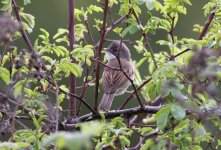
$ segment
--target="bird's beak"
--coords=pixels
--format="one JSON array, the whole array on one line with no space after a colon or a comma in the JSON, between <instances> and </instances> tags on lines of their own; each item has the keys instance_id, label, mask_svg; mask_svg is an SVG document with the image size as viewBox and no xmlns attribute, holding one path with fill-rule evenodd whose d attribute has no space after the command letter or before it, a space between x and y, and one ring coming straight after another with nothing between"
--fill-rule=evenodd
<instances>
[{"instance_id":1,"label":"bird's beak","mask_svg":"<svg viewBox=\"0 0 221 150\"><path fill-rule=\"evenodd\" d=\"M103 48L103 49L106 53L108 50L108 48Z\"/></svg>"}]
</instances>

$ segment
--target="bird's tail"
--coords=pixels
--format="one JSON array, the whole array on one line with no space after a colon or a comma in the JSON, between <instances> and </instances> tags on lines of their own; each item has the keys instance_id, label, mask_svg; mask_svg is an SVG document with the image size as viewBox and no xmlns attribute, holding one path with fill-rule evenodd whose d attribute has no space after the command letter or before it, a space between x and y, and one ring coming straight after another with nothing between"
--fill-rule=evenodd
<instances>
[{"instance_id":1,"label":"bird's tail","mask_svg":"<svg viewBox=\"0 0 221 150\"><path fill-rule=\"evenodd\" d=\"M108 111L110 110L113 100L114 96L114 94L108 94L104 93L104 94L101 101L99 106L99 110Z\"/></svg>"}]
</instances>

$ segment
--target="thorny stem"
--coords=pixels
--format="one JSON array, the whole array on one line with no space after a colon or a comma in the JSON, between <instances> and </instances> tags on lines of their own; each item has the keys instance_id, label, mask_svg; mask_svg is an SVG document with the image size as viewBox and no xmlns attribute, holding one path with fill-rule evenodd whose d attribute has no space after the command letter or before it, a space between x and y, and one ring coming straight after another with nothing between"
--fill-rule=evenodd
<instances>
[{"instance_id":1,"label":"thorny stem","mask_svg":"<svg viewBox=\"0 0 221 150\"><path fill-rule=\"evenodd\" d=\"M103 19L103 23L101 32L100 41L97 53L96 54L97 60L99 60L100 62L101 58L101 53L103 46L106 30L106 19L107 15L108 7L109 0L106 0L105 3L104 8ZM97 112L98 102L98 97L99 93L98 95L99 86L100 70L100 63L97 62L96 65L96 73L95 88L95 95L94 104L94 108Z\"/></svg>"},{"instance_id":2,"label":"thorny stem","mask_svg":"<svg viewBox=\"0 0 221 150\"><path fill-rule=\"evenodd\" d=\"M75 25L74 18L74 0L69 0L69 36L68 34L69 40L69 48L70 52L74 50L74 49L73 45L75 44L74 35L74 23ZM76 117L76 98L72 96L71 96L69 100L69 119L72 119L70 118ZM72 73L70 76L70 88L69 86L70 93L75 94L76 92L76 78ZM74 63L75 63L75 59L74 58L70 56L71 58L71 62Z\"/></svg>"},{"instance_id":3,"label":"thorny stem","mask_svg":"<svg viewBox=\"0 0 221 150\"><path fill-rule=\"evenodd\" d=\"M24 40L30 51L33 51L31 52L35 51L30 41L30 40L27 35L23 27L24 26L21 26L20 31ZM16 17L16 18L21 25L22 25L23 22L19 13L18 8L18 7L15 0L12 0L13 7Z\"/></svg>"}]
</instances>

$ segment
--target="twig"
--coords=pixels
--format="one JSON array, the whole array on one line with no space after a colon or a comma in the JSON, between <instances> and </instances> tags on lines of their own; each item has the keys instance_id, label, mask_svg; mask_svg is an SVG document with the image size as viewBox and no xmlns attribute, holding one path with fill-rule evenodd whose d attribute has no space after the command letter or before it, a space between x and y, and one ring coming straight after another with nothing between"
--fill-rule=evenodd
<instances>
[{"instance_id":1,"label":"twig","mask_svg":"<svg viewBox=\"0 0 221 150\"><path fill-rule=\"evenodd\" d=\"M34 49L25 31L23 27L24 26L21 26L20 31L25 42L29 49L29 50L33 52L34 50ZM18 11L18 7L15 0L12 0L13 7L16 17L16 18L21 25L23 24L23 22L20 15Z\"/></svg>"},{"instance_id":2,"label":"twig","mask_svg":"<svg viewBox=\"0 0 221 150\"><path fill-rule=\"evenodd\" d=\"M23 110L24 113L28 114L32 112L33 113L32 111L25 107L21 104L16 103L16 102L4 94L0 92L0 98L3 99L7 100L8 103L14 106L17 106L18 109ZM47 123L52 123L52 121L47 118L46 118L43 120ZM34 114L36 118L40 118L41 116L35 113Z\"/></svg>"},{"instance_id":3,"label":"twig","mask_svg":"<svg viewBox=\"0 0 221 150\"><path fill-rule=\"evenodd\" d=\"M174 29L174 25L175 17L172 17L169 13L168 15L172 22L171 25L169 32L170 37L171 36L172 42L174 45L175 42L173 33Z\"/></svg>"},{"instance_id":4,"label":"twig","mask_svg":"<svg viewBox=\"0 0 221 150\"><path fill-rule=\"evenodd\" d=\"M120 58L120 50L122 46L122 37L121 39L119 49L117 52L118 52L116 57L119 64L119 66L121 70L126 77L130 82L132 86L137 97L137 99L141 108L145 107L144 106L140 98L136 88L133 82L133 81L123 69Z\"/></svg>"},{"instance_id":5,"label":"twig","mask_svg":"<svg viewBox=\"0 0 221 150\"><path fill-rule=\"evenodd\" d=\"M91 60L99 63L108 68L113 69L111 70L123 71L119 68L113 67L107 65L103 62L95 59L93 58L91 58Z\"/></svg>"},{"instance_id":6,"label":"twig","mask_svg":"<svg viewBox=\"0 0 221 150\"><path fill-rule=\"evenodd\" d=\"M128 103L130 99L134 96L135 92L134 90L132 94L130 94L130 95L122 105L118 110L123 109ZM153 79L151 78L150 78L145 81L138 87L137 88L136 90L139 91L140 90L148 83Z\"/></svg>"},{"instance_id":7,"label":"twig","mask_svg":"<svg viewBox=\"0 0 221 150\"><path fill-rule=\"evenodd\" d=\"M198 40L202 40L202 39L205 35L208 30L211 23L215 16L215 8L213 8L209 16L208 17L208 18L205 24L203 29L198 38ZM191 50L192 49L187 48L187 49L175 55L171 55L169 59L169 61L171 61L175 60L175 58Z\"/></svg>"},{"instance_id":8,"label":"twig","mask_svg":"<svg viewBox=\"0 0 221 150\"><path fill-rule=\"evenodd\" d=\"M86 73L85 78L81 92L81 96L79 97L83 98L84 98L84 97L86 93L87 86L89 73L89 68L87 66L86 62L86 58L85 56L85 61L84 65L87 67L85 67L86 69ZM77 117L79 114L81 109L82 103L81 101L79 104L79 105L77 113Z\"/></svg>"},{"instance_id":9,"label":"twig","mask_svg":"<svg viewBox=\"0 0 221 150\"><path fill-rule=\"evenodd\" d=\"M202 39L205 35L208 30L211 23L214 18L215 14L215 8L213 8L207 20L201 33L198 38L198 40L202 40Z\"/></svg>"},{"instance_id":10,"label":"twig","mask_svg":"<svg viewBox=\"0 0 221 150\"><path fill-rule=\"evenodd\" d=\"M74 0L69 0L69 36L68 34L69 40L69 46L70 52L74 50L74 49L73 45L75 44L74 35L74 23L75 25L74 18ZM69 100L69 111L70 109L69 115L69 119L74 118L72 117L76 117L76 101L75 97L73 97L71 96ZM75 94L76 92L76 78L72 73L70 76L70 88L69 86L70 93L71 93ZM71 58L71 62L74 63L75 63L75 59L74 58L70 56Z\"/></svg>"},{"instance_id":11,"label":"twig","mask_svg":"<svg viewBox=\"0 0 221 150\"><path fill-rule=\"evenodd\" d=\"M138 143L135 147L129 148L124 149L127 150L136 150L140 148L140 147L145 141L147 139L157 135L161 135L163 133L159 133L159 131L157 128L155 131L149 134L143 136L143 137Z\"/></svg>"},{"instance_id":12,"label":"twig","mask_svg":"<svg viewBox=\"0 0 221 150\"><path fill-rule=\"evenodd\" d=\"M127 44L135 45L135 43L129 40L121 40L125 43L129 43ZM117 40L111 39L107 39L106 37L105 41L112 42Z\"/></svg>"},{"instance_id":13,"label":"twig","mask_svg":"<svg viewBox=\"0 0 221 150\"><path fill-rule=\"evenodd\" d=\"M55 96L56 102L55 115L55 132L58 132L59 118L59 102L58 98L59 94L59 89L57 83L56 85L55 89L56 87Z\"/></svg>"},{"instance_id":14,"label":"twig","mask_svg":"<svg viewBox=\"0 0 221 150\"><path fill-rule=\"evenodd\" d=\"M144 39L145 44L144 42L145 46L147 46L147 50L149 47L149 51L151 55L151 57L154 63L155 67L155 68L159 68L157 66L157 62L156 62L152 48L148 40L147 36L141 28L140 30L142 35ZM131 10L133 15L134 15L135 18L139 26L140 24L141 26L141 22L136 13L133 7Z\"/></svg>"},{"instance_id":15,"label":"twig","mask_svg":"<svg viewBox=\"0 0 221 150\"><path fill-rule=\"evenodd\" d=\"M83 99L79 96L75 94L71 93L65 91L60 88L59 87L59 91L66 95L71 96L69 97L74 97L84 104L93 114L96 114L96 111ZM55 84L51 81L48 79L44 79L47 81L52 85L55 87Z\"/></svg>"},{"instance_id":16,"label":"twig","mask_svg":"<svg viewBox=\"0 0 221 150\"><path fill-rule=\"evenodd\" d=\"M130 15L131 11L131 10L128 12L129 13L121 17L113 23L107 28L106 29L105 35L104 38L108 35L108 33L112 31L114 28L125 20L126 20L129 15ZM100 42L99 40L95 46L95 48L99 46Z\"/></svg>"},{"instance_id":17,"label":"twig","mask_svg":"<svg viewBox=\"0 0 221 150\"><path fill-rule=\"evenodd\" d=\"M101 60L101 53L103 46L106 30L106 21L108 6L109 0L105 0L105 3L103 17L103 23L101 32L100 41L97 53L96 54L97 60ZM99 96L98 92L99 86L100 70L100 63L97 62L96 65L96 73L95 88L95 94L94 105L94 109L97 110L98 104L98 94Z\"/></svg>"},{"instance_id":18,"label":"twig","mask_svg":"<svg viewBox=\"0 0 221 150\"><path fill-rule=\"evenodd\" d=\"M90 39L93 45L95 46L95 42L90 30L89 25L89 24L88 20L84 20L85 24L86 27L88 32L87 32Z\"/></svg>"}]
</instances>

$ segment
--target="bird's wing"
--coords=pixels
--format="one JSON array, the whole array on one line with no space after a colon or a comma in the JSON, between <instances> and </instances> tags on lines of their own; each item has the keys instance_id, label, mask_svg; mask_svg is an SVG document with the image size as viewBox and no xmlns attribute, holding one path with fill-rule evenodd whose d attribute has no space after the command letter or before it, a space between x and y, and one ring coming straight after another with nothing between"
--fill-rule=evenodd
<instances>
[{"instance_id":1,"label":"bird's wing","mask_svg":"<svg viewBox=\"0 0 221 150\"><path fill-rule=\"evenodd\" d=\"M122 89L126 89L129 81L128 79L122 71L114 70L110 68L106 67L103 73L102 79L103 81L104 92L107 93L111 93L111 94L116 92L117 90ZM134 75L134 71L133 67L129 61L125 60L121 60L121 64L124 71L132 80ZM112 67L115 68L120 68L119 65L120 67L118 60L116 59L113 60L107 63L107 65Z\"/></svg>"}]
</instances>

